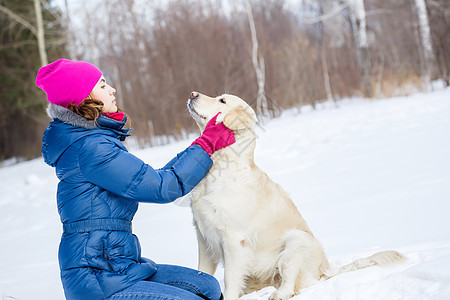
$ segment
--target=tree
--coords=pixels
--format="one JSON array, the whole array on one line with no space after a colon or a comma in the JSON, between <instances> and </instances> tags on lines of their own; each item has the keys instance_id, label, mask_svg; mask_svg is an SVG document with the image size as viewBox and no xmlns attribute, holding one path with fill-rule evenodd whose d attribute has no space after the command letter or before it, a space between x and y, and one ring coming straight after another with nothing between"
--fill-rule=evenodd
<instances>
[{"instance_id":1,"label":"tree","mask_svg":"<svg viewBox=\"0 0 450 300\"><path fill-rule=\"evenodd\" d=\"M41 63L42 66L47 65L48 63L47 53L45 43L45 31L43 22L42 11L40 0L33 0L36 18L36 27L38 46Z\"/></svg>"},{"instance_id":2,"label":"tree","mask_svg":"<svg viewBox=\"0 0 450 300\"><path fill-rule=\"evenodd\" d=\"M62 32L58 20L60 15L58 10L49 3L41 7L41 14L37 13L34 1L0 1L0 56L0 160L14 156L21 157L35 157L40 151L42 133L48 122L45 112L45 94L35 86L35 78L38 68L46 63L46 52L52 57L61 57L64 53L64 43L62 43ZM41 22L36 20L42 15L42 24L36 25ZM46 38L47 43L38 40L42 37ZM46 49L45 44L50 46Z\"/></svg>"},{"instance_id":3,"label":"tree","mask_svg":"<svg viewBox=\"0 0 450 300\"><path fill-rule=\"evenodd\" d=\"M366 20L366 15L365 11L364 0L346 0L349 4L351 13L351 17L356 46L357 60L360 73L364 96L369 97L373 95L372 85L370 77L371 75L370 71L371 67L370 64L369 47L367 35Z\"/></svg>"},{"instance_id":4,"label":"tree","mask_svg":"<svg viewBox=\"0 0 450 300\"><path fill-rule=\"evenodd\" d=\"M266 94L265 93L265 70L264 57L258 55L258 42L253 15L253 14L249 0L245 1L246 6L251 34L252 44L252 61L254 69L256 74L258 90L257 95L256 104L256 113L261 116L265 117L269 116Z\"/></svg>"},{"instance_id":5,"label":"tree","mask_svg":"<svg viewBox=\"0 0 450 300\"><path fill-rule=\"evenodd\" d=\"M302 22L306 24L315 25L318 29L318 41L320 52L320 56L324 85L328 101L334 98L332 93L326 53L326 45L325 41L326 37L326 21L327 21L334 17L345 8L349 5L346 3L335 6L329 13L324 13L325 1L315 1L313 5L317 7L318 16L314 18L303 18Z\"/></svg>"},{"instance_id":6,"label":"tree","mask_svg":"<svg viewBox=\"0 0 450 300\"><path fill-rule=\"evenodd\" d=\"M45 43L50 61L63 56L64 39L70 41L71 58L90 61L98 65L108 79L117 90L118 102L130 116L136 143L142 146L166 143L172 138L185 137L185 131L194 130L194 124L185 109L186 98L194 90L210 95L225 93L235 94L250 102L258 95L254 108L264 115L264 100L277 99L267 104L271 114L276 113L274 108L284 108L315 103L327 98L339 99L354 96L364 90L365 96L388 96L402 91L402 85L416 84L423 73L420 32L410 28L417 28L417 11L412 0L304 0L300 1L270 0L247 1L252 4L249 10L242 1L218 0L152 1L112 0L105 6L101 0L64 1L66 10L64 32L60 23L61 12L54 8L49 0L41 1ZM43 114L46 95L34 86L34 78L40 63L37 38L37 18L33 1L0 0L0 8L6 7L15 17L0 10L0 159L6 156L31 154L38 155L42 131L48 120ZM448 18L449 0L426 0L434 54L436 75L448 82L450 66L450 44ZM378 85L372 90L372 83L376 81Z\"/></svg>"},{"instance_id":7,"label":"tree","mask_svg":"<svg viewBox=\"0 0 450 300\"><path fill-rule=\"evenodd\" d=\"M430 24L432 43L434 54L436 72L437 77L443 80L448 87L450 84L450 34L449 36L450 28L449 16L450 8L450 2L447 0L427 0L428 19Z\"/></svg>"},{"instance_id":8,"label":"tree","mask_svg":"<svg viewBox=\"0 0 450 300\"><path fill-rule=\"evenodd\" d=\"M38 48L42 66L48 64L47 54L45 44L45 35L42 17L42 10L41 5L39 0L33 0L36 19L36 26L34 26L11 10L4 6L0 5L0 12L2 12L8 16L13 20L18 23L30 30L36 38L38 42Z\"/></svg>"},{"instance_id":9,"label":"tree","mask_svg":"<svg viewBox=\"0 0 450 300\"><path fill-rule=\"evenodd\" d=\"M430 84L430 78L432 66L434 60L432 42L428 17L427 9L426 5L425 0L414 0L415 5L418 19L418 23L420 35L421 43L421 47L423 58L423 77L425 88L428 88Z\"/></svg>"}]
</instances>

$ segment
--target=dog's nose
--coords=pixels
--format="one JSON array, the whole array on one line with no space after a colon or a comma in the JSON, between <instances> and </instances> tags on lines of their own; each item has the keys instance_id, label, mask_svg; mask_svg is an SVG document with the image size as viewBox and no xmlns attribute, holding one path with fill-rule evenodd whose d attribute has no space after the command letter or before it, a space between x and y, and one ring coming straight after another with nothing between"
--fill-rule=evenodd
<instances>
[{"instance_id":1,"label":"dog's nose","mask_svg":"<svg viewBox=\"0 0 450 300\"><path fill-rule=\"evenodd\" d=\"M199 95L199 93L194 91L191 93L190 99L193 99L198 97Z\"/></svg>"}]
</instances>

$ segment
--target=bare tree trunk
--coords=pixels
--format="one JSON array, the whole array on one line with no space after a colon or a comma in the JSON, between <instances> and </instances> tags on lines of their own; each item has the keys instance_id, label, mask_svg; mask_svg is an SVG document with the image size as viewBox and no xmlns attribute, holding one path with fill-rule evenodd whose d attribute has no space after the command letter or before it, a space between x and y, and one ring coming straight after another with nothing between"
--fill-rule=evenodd
<instances>
[{"instance_id":1,"label":"bare tree trunk","mask_svg":"<svg viewBox=\"0 0 450 300\"><path fill-rule=\"evenodd\" d=\"M250 5L249 0L246 0L246 6L248 15L253 47L252 50L252 60L256 75L258 87L256 113L265 117L269 117L269 113L268 108L267 101L265 93L265 68L264 59L261 55L258 60L258 43L252 10Z\"/></svg>"},{"instance_id":2,"label":"bare tree trunk","mask_svg":"<svg viewBox=\"0 0 450 300\"><path fill-rule=\"evenodd\" d=\"M48 61L45 44L45 33L43 24L42 11L41 6L39 0L33 0L34 4L36 19L36 27L33 26L27 21L12 11L7 8L0 5L0 11L6 14L15 21L27 28L36 36L38 42L38 46L41 63L42 66L47 65Z\"/></svg>"},{"instance_id":3,"label":"bare tree trunk","mask_svg":"<svg viewBox=\"0 0 450 300\"><path fill-rule=\"evenodd\" d=\"M431 36L429 23L426 4L424 0L414 0L415 5L418 18L418 22L420 35L423 59L423 67L422 65L423 73L423 77L425 88L429 89L428 88L430 84L430 79L433 61L433 52Z\"/></svg>"},{"instance_id":4,"label":"bare tree trunk","mask_svg":"<svg viewBox=\"0 0 450 300\"><path fill-rule=\"evenodd\" d=\"M384 69L385 61L385 54L383 53L381 53L381 62L379 63L379 67L376 84L375 91L376 95L381 95L382 91L382 82Z\"/></svg>"},{"instance_id":5,"label":"bare tree trunk","mask_svg":"<svg viewBox=\"0 0 450 300\"><path fill-rule=\"evenodd\" d=\"M46 51L45 40L45 34L43 22L41 5L40 0L34 0L34 5L36 17L37 38L41 65L43 66L48 64L48 60Z\"/></svg>"},{"instance_id":6,"label":"bare tree trunk","mask_svg":"<svg viewBox=\"0 0 450 300\"><path fill-rule=\"evenodd\" d=\"M333 100L333 95L331 89L330 79L329 74L327 61L326 57L325 40L325 22L321 20L319 25L320 31L320 38L321 58L321 62L322 70L324 81L325 89L327 96L327 100ZM319 11L321 16L324 16L323 8L323 4L324 3L320 2Z\"/></svg>"},{"instance_id":7,"label":"bare tree trunk","mask_svg":"<svg viewBox=\"0 0 450 300\"><path fill-rule=\"evenodd\" d=\"M364 5L364 0L346 0L350 2L351 13L351 17L352 21L357 51L357 60L361 78L363 88L364 96L367 97L371 97L373 93L372 85L370 79L370 73L371 65L370 67L369 49L366 26L366 17Z\"/></svg>"},{"instance_id":8,"label":"bare tree trunk","mask_svg":"<svg viewBox=\"0 0 450 300\"><path fill-rule=\"evenodd\" d=\"M322 46L321 53L321 60L322 70L324 78L325 89L326 91L328 101L329 100L333 100L334 97L333 96L331 89L330 81L327 63L326 56L325 48L323 44Z\"/></svg>"}]
</instances>

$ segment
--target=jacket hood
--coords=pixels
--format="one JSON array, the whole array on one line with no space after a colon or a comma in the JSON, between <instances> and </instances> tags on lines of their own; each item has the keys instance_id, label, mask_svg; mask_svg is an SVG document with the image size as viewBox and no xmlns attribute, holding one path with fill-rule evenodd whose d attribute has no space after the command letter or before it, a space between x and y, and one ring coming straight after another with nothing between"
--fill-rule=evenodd
<instances>
[{"instance_id":1,"label":"jacket hood","mask_svg":"<svg viewBox=\"0 0 450 300\"><path fill-rule=\"evenodd\" d=\"M126 118L122 121L117 121L102 115L96 121L87 119L61 106L50 103L47 108L47 113L53 120L45 131L43 137L42 154L46 163L54 167L59 158L68 147L80 139L93 134L105 134L119 138L122 142L128 135L128 131L132 129L122 129L126 122Z\"/></svg>"},{"instance_id":2,"label":"jacket hood","mask_svg":"<svg viewBox=\"0 0 450 300\"><path fill-rule=\"evenodd\" d=\"M65 123L76 126L88 129L92 129L96 127L96 124L94 120L89 120L79 115L68 109L61 106L50 103L47 108L47 113L50 118L54 119L58 119Z\"/></svg>"}]
</instances>

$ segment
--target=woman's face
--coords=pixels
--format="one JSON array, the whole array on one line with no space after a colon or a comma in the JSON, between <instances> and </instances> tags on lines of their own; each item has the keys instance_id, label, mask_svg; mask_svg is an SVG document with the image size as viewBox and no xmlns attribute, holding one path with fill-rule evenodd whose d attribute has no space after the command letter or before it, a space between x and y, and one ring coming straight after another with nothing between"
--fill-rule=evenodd
<instances>
[{"instance_id":1,"label":"woman's face","mask_svg":"<svg viewBox=\"0 0 450 300\"><path fill-rule=\"evenodd\" d=\"M99 100L104 104L102 112L117 112L118 110L117 106L116 105L115 97L114 95L116 91L114 88L107 84L105 79L102 75L100 79L93 89L91 93L91 97L94 99Z\"/></svg>"}]
</instances>

